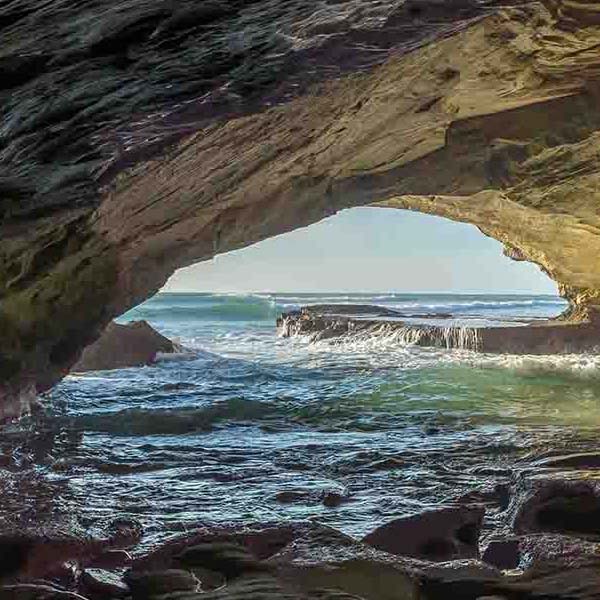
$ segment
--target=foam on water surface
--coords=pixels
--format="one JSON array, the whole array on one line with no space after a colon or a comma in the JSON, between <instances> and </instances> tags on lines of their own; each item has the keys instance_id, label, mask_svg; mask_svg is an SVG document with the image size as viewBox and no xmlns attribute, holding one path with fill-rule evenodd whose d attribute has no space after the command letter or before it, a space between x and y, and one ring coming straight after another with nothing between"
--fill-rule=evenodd
<instances>
[{"instance_id":1,"label":"foam on water surface","mask_svg":"<svg viewBox=\"0 0 600 600\"><path fill-rule=\"evenodd\" d=\"M423 296L390 294L364 295L278 295L241 296L164 294L125 315L122 320L143 318L187 349L183 355L161 357L156 366L68 377L49 397L47 412L0 436L0 448L12 463L5 474L0 519L18 526L69 519L84 529L117 515L141 520L146 528L146 546L201 523L317 519L359 536L386 520L433 506L478 488L506 482L514 471L548 447L574 452L588 447L600 432L600 359L595 356L491 356L471 351L477 345L466 328L451 327L441 334L440 348L418 348L414 327L393 331L383 323L376 334L313 342L308 336L278 337L274 320L289 306L332 301L408 306L421 313L433 305L439 312L460 306L458 320L482 315L491 320L519 317L525 304L530 317L549 317L565 308L561 300L552 298ZM334 510L321 505L314 491L328 489L343 490L350 500ZM279 492L310 490L303 501L283 505L276 500ZM36 499L24 505L22 497Z\"/></svg>"}]
</instances>

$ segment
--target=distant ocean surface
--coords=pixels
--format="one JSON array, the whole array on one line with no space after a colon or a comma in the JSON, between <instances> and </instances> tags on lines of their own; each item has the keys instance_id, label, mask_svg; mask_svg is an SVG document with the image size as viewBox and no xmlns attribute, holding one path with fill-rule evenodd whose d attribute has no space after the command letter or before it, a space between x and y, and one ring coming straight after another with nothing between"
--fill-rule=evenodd
<instances>
[{"instance_id":1,"label":"distant ocean surface","mask_svg":"<svg viewBox=\"0 0 600 600\"><path fill-rule=\"evenodd\" d=\"M144 523L146 547L202 523L263 522L311 519L332 525L351 535L362 535L389 519L444 503L476 489L485 490L506 482L549 452L572 452L596 442L600 430L600 361L595 356L492 356L403 345L384 337L342 343L278 337L275 322L280 312L315 303L373 304L427 314L452 313L458 322L481 321L489 322L559 315L566 305L554 296L390 294L273 294L235 295L162 293L123 316L121 322L142 319L189 350L184 354L164 358L156 366L70 376L49 395L47 412L2 433L0 444L5 461L1 476L0 527L62 522L73 529L94 530L102 521L119 516L132 517ZM322 501L329 492L342 500L338 507Z\"/></svg>"}]
</instances>

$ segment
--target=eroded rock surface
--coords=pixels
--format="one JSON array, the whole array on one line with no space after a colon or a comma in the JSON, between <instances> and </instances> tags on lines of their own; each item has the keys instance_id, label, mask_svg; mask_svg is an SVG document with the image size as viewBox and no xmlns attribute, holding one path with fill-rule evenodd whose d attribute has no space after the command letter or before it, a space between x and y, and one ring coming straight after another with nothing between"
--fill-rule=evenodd
<instances>
[{"instance_id":1,"label":"eroded rock surface","mask_svg":"<svg viewBox=\"0 0 600 600\"><path fill-rule=\"evenodd\" d=\"M401 556L411 556L435 561L477 557L479 553L478 548L479 536L485 510L478 507L450 507L399 519L383 525L365 537L363 542L379 550Z\"/></svg>"},{"instance_id":2,"label":"eroded rock surface","mask_svg":"<svg viewBox=\"0 0 600 600\"><path fill-rule=\"evenodd\" d=\"M355 339L365 339L378 336L396 339L408 344L466 350L500 354L563 354L596 353L600 350L600 320L595 313L583 322L572 322L568 320L547 320L532 322L526 325L473 327L468 325L457 326L449 319L447 325L425 325L397 319L403 315L396 314L394 321L366 318L356 318L320 312L320 308L305 307L300 310L283 314L277 321L279 332L284 337L303 335L309 337L311 341Z\"/></svg>"},{"instance_id":3,"label":"eroded rock surface","mask_svg":"<svg viewBox=\"0 0 600 600\"><path fill-rule=\"evenodd\" d=\"M559 0L501 8L466 2L399 1L325 3L316 8L312 2L179 2L80 2L67 8L58 0L43 3L12 1L2 10L0 45L0 330L0 404L4 415L17 414L30 394L48 389L72 367L83 348L98 337L112 318L156 292L175 269L318 220L343 208L373 203L428 212L477 225L485 233L505 243L509 255L537 263L555 279L572 305L570 319L586 320L600 298L599 173L600 156L599 59L600 28L597 3Z\"/></svg>"},{"instance_id":4,"label":"eroded rock surface","mask_svg":"<svg viewBox=\"0 0 600 600\"><path fill-rule=\"evenodd\" d=\"M578 540L557 534L538 536L517 536L523 555L535 554L535 560L519 564L520 570L508 574L474 559L435 562L396 555L376 549L328 527L312 523L289 523L284 525L252 525L229 528L202 528L172 540L165 545L135 560L130 570L96 573L94 585L114 585L113 594L102 598L126 596L142 600L282 600L445 600L452 598L475 600L486 596L523 600L550 598L554 600L596 599L600 582L597 548L590 541L581 540L579 557L572 554ZM0 597L19 600L67 600L96 599L85 573L70 585L61 585L42 579L26 579L0 582Z\"/></svg>"}]
</instances>

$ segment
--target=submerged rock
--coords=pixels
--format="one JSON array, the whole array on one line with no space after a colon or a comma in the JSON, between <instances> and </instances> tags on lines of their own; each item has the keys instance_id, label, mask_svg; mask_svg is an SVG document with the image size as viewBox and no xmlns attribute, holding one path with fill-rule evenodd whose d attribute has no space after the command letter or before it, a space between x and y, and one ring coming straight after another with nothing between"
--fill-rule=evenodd
<instances>
[{"instance_id":1,"label":"submerged rock","mask_svg":"<svg viewBox=\"0 0 600 600\"><path fill-rule=\"evenodd\" d=\"M167 354L177 352L179 348L173 342L156 331L145 321L136 321L123 325L112 322L99 339L93 344L85 349L80 359L73 368L73 372L82 372L143 366L153 364L156 360L159 353Z\"/></svg>"},{"instance_id":2,"label":"submerged rock","mask_svg":"<svg viewBox=\"0 0 600 600\"><path fill-rule=\"evenodd\" d=\"M443 561L455 558L478 557L478 539L485 511L482 507L458 507L437 510L399 519L383 525L365 537L363 542L378 549L395 555L417 557L437 561Z\"/></svg>"}]
</instances>

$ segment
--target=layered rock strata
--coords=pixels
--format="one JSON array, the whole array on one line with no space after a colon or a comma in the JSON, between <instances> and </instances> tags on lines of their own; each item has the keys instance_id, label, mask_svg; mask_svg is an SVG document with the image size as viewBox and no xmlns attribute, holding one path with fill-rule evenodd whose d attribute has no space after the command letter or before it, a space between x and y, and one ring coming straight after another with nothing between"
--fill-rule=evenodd
<instances>
[{"instance_id":1,"label":"layered rock strata","mask_svg":"<svg viewBox=\"0 0 600 600\"><path fill-rule=\"evenodd\" d=\"M285 313L276 321L281 337L307 336L314 342L324 340L351 340L384 337L406 344L419 346L466 350L496 354L572 354L600 352L600 323L597 319L576 323L565 321L534 321L528 325L477 327L465 325L431 325L416 324L400 320L387 320L351 317L332 314L321 314L311 307L302 310Z\"/></svg>"},{"instance_id":2,"label":"layered rock strata","mask_svg":"<svg viewBox=\"0 0 600 600\"><path fill-rule=\"evenodd\" d=\"M60 1L10 3L0 18L0 108L0 404L3 414L16 414L27 398L54 385L75 363L84 347L95 340L113 318L156 292L175 269L308 224L344 208L368 204L417 210L473 224L505 244L509 255L538 264L560 285L561 293L573 304L568 318L584 321L594 312L600 293L599 177L600 153L600 28L597 3L560 0L499 8L468 2L409 1L325 3L320 9L300 0L282 6L260 0L203 3L83 2L64 11Z\"/></svg>"}]
</instances>

